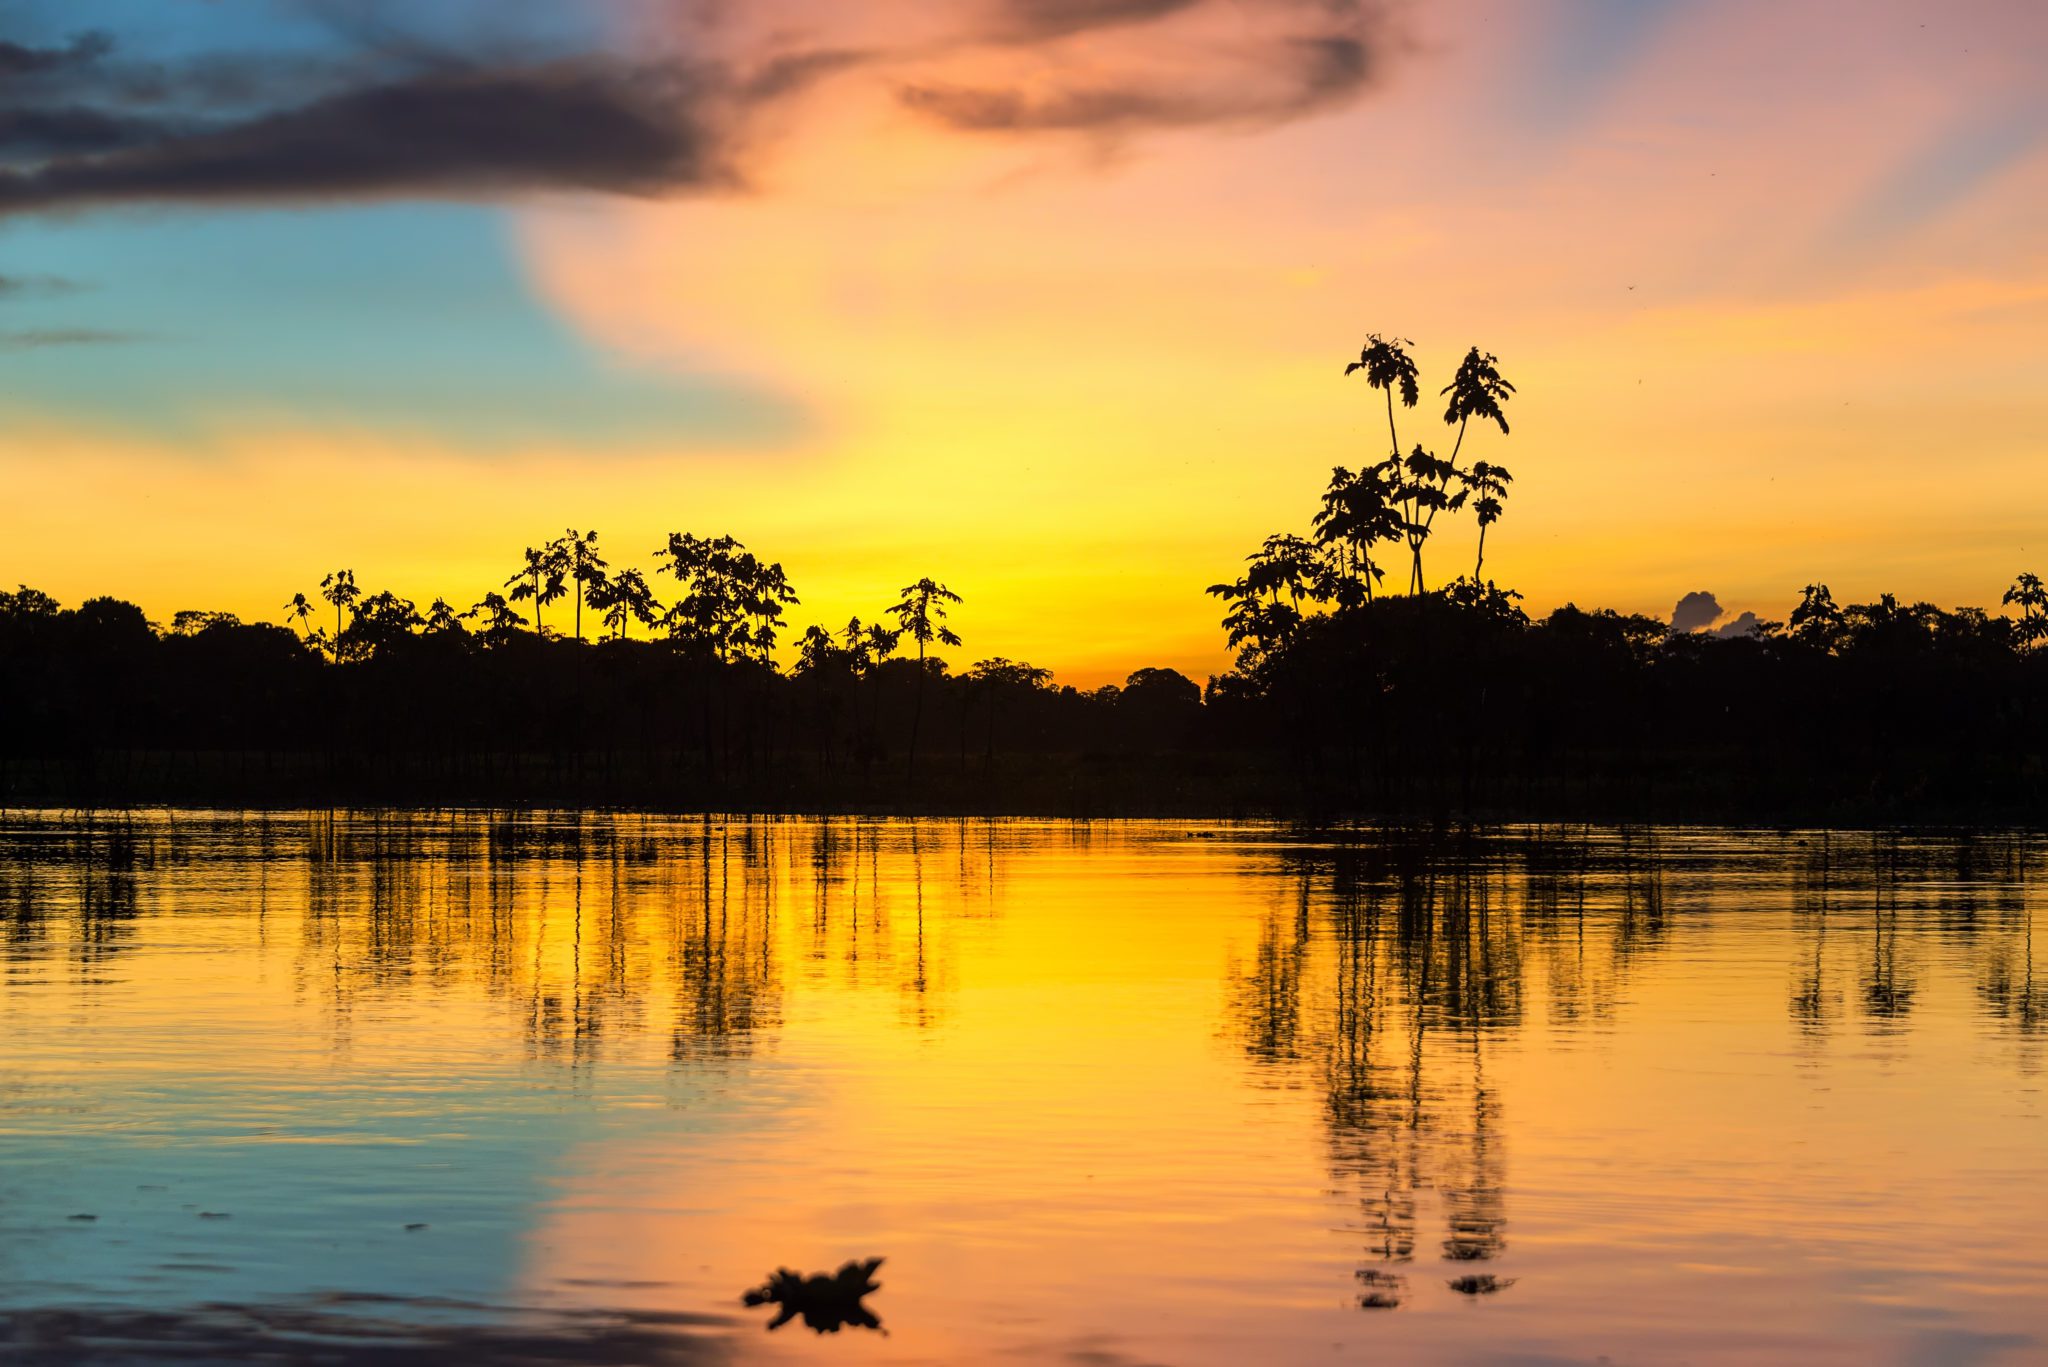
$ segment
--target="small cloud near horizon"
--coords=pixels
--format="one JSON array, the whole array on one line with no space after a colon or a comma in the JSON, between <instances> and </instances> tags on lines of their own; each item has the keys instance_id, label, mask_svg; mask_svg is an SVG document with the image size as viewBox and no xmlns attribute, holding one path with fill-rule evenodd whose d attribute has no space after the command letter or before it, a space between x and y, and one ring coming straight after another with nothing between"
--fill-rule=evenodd
<instances>
[{"instance_id":1,"label":"small cloud near horizon","mask_svg":"<svg viewBox=\"0 0 2048 1367\"><path fill-rule=\"evenodd\" d=\"M1675 605L1670 624L1670 631L1675 634L1688 633L1707 627L1720 618L1723 610L1712 593L1701 590L1687 593Z\"/></svg>"}]
</instances>

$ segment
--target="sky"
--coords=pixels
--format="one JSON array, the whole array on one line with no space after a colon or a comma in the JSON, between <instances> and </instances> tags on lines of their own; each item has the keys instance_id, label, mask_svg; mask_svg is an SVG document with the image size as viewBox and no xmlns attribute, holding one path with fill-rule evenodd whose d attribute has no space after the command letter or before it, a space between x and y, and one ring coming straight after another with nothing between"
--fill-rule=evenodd
<instances>
[{"instance_id":1,"label":"sky","mask_svg":"<svg viewBox=\"0 0 2048 1367\"><path fill-rule=\"evenodd\" d=\"M1814 580L1837 596L1989 605L2048 545L2048 8L2025 0L1383 0L873 0L435 0L0 0L0 582L133 599L158 619L203 606L268 621L335 567L417 599L473 603L541 539L594 526L612 564L649 567L669 532L730 533L785 567L802 598L794 623L871 619L924 574L961 592L959 664L1001 654L1087 686L1161 664L1201 677L1229 664L1211 585L1273 531L1306 531L1330 469L1384 455L1381 397L1342 370L1372 332L1413 339L1429 397L1475 344L1518 386L1506 436L1488 428L1462 454L1508 465L1516 480L1484 569L1540 613L1567 601L1670 616L1680 600L1779 619ZM1464 519L1431 540L1429 581L1470 571L1476 532ZM1401 415L1403 444L1451 445L1429 402Z\"/></svg>"}]
</instances>

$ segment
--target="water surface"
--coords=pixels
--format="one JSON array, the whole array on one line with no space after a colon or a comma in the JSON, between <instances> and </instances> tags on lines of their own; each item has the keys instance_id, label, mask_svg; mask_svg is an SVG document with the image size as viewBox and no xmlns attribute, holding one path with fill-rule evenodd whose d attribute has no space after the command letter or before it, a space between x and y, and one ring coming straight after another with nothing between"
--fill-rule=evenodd
<instances>
[{"instance_id":1,"label":"water surface","mask_svg":"<svg viewBox=\"0 0 2048 1367\"><path fill-rule=\"evenodd\" d=\"M2034 940L2047 848L2030 836L1551 829L1307 838L1276 829L1187 825L174 812L0 819L0 1354L67 1362L279 1356L311 1361L825 1361L1988 1364L2048 1361L2048 1138L2042 1089L2048 974ZM881 1255L880 1333L769 1332L738 1296L780 1264L814 1272Z\"/></svg>"}]
</instances>

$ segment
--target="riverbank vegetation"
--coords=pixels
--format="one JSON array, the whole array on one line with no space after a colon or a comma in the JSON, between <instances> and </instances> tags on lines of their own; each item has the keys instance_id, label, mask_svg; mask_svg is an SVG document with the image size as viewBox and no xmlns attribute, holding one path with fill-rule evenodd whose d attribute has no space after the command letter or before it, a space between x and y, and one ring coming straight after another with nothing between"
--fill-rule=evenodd
<instances>
[{"instance_id":1,"label":"riverbank vegetation","mask_svg":"<svg viewBox=\"0 0 2048 1367\"><path fill-rule=\"evenodd\" d=\"M1217 814L1314 810L1485 815L2034 820L2048 795L2048 589L2022 573L1994 612L1897 600L1838 604L1825 584L1806 585L1783 622L1746 618L1718 634L1571 603L1533 618L1516 592L1483 577L1489 534L1502 524L1514 478L1498 459L1515 390L1491 355L1472 348L1441 392L1445 456L1399 431L1423 390L1406 342L1373 336L1346 370L1375 392L1388 424L1386 453L1333 473L1304 530L1268 535L1235 579L1214 585L1235 666L1201 684L1168 667L1140 667L1120 686L1081 690L1026 662L971 654L946 617L962 595L928 575L839 627L790 625L802 599L784 569L729 537L673 533L644 567L614 567L597 532L578 528L524 550L473 603L424 605L337 568L267 624L199 610L153 624L136 605L103 596L68 608L30 587L0 594L0 802L585 803L721 809ZM1462 572L1429 588L1438 562Z\"/></svg>"}]
</instances>

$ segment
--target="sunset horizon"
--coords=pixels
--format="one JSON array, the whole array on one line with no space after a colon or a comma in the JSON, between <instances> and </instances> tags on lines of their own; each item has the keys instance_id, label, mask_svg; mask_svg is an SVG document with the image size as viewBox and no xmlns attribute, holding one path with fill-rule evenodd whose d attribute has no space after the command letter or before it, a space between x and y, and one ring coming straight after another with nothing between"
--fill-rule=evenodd
<instances>
[{"instance_id":1,"label":"sunset horizon","mask_svg":"<svg viewBox=\"0 0 2048 1367\"><path fill-rule=\"evenodd\" d=\"M1686 593L1782 621L1804 585L1986 608L2037 551L2044 498L2028 475L2048 405L2022 378L2047 360L2048 264L2035 233L2048 125L2028 81L2048 33L2031 8L1987 2L1927 19L1882 5L1845 30L1827 5L1298 6L995 4L943 24L885 4L852 28L792 1L724 21L668 6L448 8L389 32L314 9L218 6L172 19L115 3L24 10L16 37L54 101L138 70L294 61L337 123L363 91L433 83L460 54L468 79L623 85L635 116L678 118L678 143L591 173L457 143L393 166L282 175L260 158L200 180L177 141L103 152L99 179L69 169L87 154L46 146L0 190L5 320L9 577L73 603L101 593L132 599L158 620L195 608L263 621L338 566L413 599L473 602L562 524L599 527L619 563L640 563L672 531L733 535L786 567L804 599L793 620L836 626L928 573L961 588L966 657L1025 658L1085 687L1155 664L1203 677L1229 665L1203 586L1233 574L1269 529L1304 530L1327 471L1382 455L1373 395L1340 373L1370 332L1410 338L1431 374L1477 343L1521 385L1513 438L1493 448L1521 477L1490 555L1534 615L1568 602L1667 617ZM1317 36L1351 63L1239 85L1247 52ZM135 116L234 122L256 98L176 83ZM932 93L1010 91L1003 120ZM280 134L340 163L345 128Z\"/></svg>"},{"instance_id":2,"label":"sunset horizon","mask_svg":"<svg viewBox=\"0 0 2048 1367\"><path fill-rule=\"evenodd\" d=\"M2048 477L2048 0L188 0L0 0L0 1223L0 1358L73 1367L219 1365L1283 1367L2025 1367L2048 1360Z\"/></svg>"}]
</instances>

